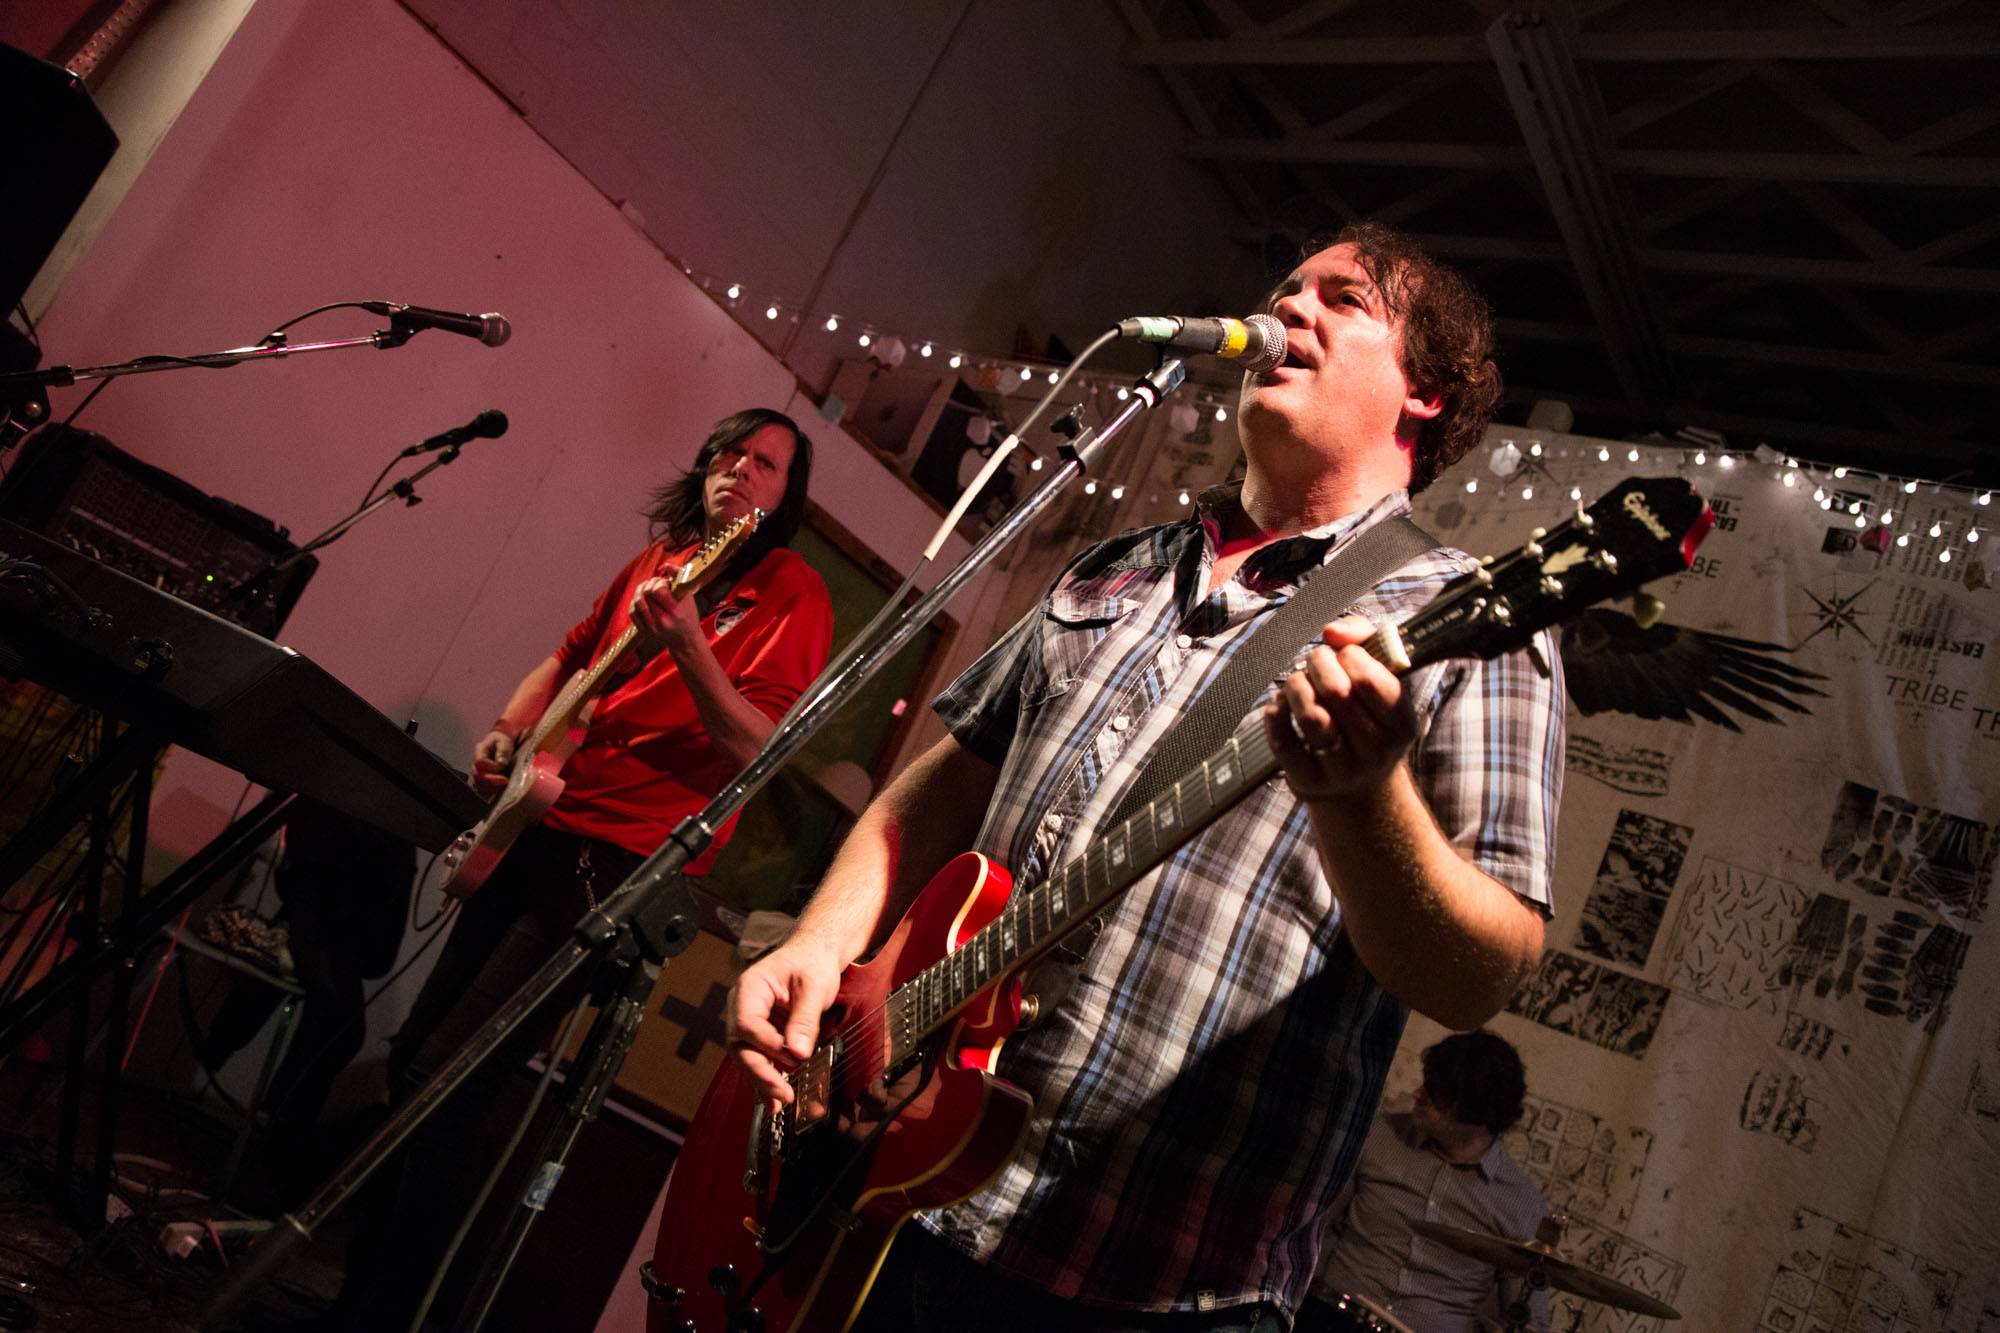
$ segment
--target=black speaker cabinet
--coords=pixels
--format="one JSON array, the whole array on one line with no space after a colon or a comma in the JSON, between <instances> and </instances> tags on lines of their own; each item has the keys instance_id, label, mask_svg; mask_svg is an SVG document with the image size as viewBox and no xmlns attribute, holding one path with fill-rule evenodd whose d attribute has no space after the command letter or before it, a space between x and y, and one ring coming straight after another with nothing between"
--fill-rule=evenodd
<instances>
[{"instance_id":1,"label":"black speaker cabinet","mask_svg":"<svg viewBox=\"0 0 2000 1333\"><path fill-rule=\"evenodd\" d=\"M10 310L19 302L118 146L118 139L79 81L62 68L0 43L0 197L8 201L0 211L0 311Z\"/></svg>"}]
</instances>

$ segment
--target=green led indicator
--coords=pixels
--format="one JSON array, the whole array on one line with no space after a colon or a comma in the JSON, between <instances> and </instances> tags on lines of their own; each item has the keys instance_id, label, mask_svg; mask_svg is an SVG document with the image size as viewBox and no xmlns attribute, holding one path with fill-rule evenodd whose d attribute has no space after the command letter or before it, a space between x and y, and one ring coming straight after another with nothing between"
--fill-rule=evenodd
<instances>
[{"instance_id":1,"label":"green led indicator","mask_svg":"<svg viewBox=\"0 0 2000 1333\"><path fill-rule=\"evenodd\" d=\"M213 583L216 577L212 573L204 576L205 582Z\"/></svg>"}]
</instances>

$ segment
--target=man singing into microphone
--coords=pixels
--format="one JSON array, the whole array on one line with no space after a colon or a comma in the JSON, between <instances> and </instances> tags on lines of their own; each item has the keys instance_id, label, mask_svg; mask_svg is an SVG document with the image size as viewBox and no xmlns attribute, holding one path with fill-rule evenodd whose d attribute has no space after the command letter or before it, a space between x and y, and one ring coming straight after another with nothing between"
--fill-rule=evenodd
<instances>
[{"instance_id":1,"label":"man singing into microphone","mask_svg":"<svg viewBox=\"0 0 2000 1333\"><path fill-rule=\"evenodd\" d=\"M1325 629L1303 664L1256 704L1284 770L1142 879L1106 913L1104 929L1028 979L1060 978L1037 1023L1006 1040L996 1072L1035 1099L1022 1151L979 1193L903 1227L854 1326L861 1330L1282 1330L1314 1273L1324 1212L1355 1163L1409 1008L1465 1030L1495 1014L1542 952L1563 756L1563 690L1519 652L1493 661L1454 660L1398 678L1357 647L1371 622L1395 622L1424 605L1470 558L1437 548L1406 562ZM1487 310L1460 277L1387 228L1362 224L1306 256L1266 303L1289 337L1284 364L1244 380L1238 414L1248 471L1240 486L1208 492L1188 520L1116 538L1078 556L1046 597L936 702L950 734L894 780L860 820L790 940L744 974L730 1003L737 1058L780 1101L791 1095L780 1073L809 1051L841 970L881 938L932 872L970 846L1013 870L1018 894L1087 851L1147 758L1203 686L1315 569L1392 515L1478 441L1499 389Z\"/></svg>"},{"instance_id":2,"label":"man singing into microphone","mask_svg":"<svg viewBox=\"0 0 2000 1333\"><path fill-rule=\"evenodd\" d=\"M562 769L565 789L537 826L528 829L466 904L389 1054L391 1095L399 1100L419 1086L569 937L576 922L746 766L830 655L833 615L825 583L788 545L803 519L811 467L811 443L788 416L754 408L718 421L686 474L656 491L647 514L655 539L624 568L557 649L522 680L473 754L475 782L491 790L504 784L518 738L536 723L565 680L591 664L630 625L637 625L636 664L599 699L585 742ZM352 1246L335 1326L361 1333L404 1329L507 1127L486 1123L501 1086L539 1044L551 1038L548 1020L524 1022L416 1132L371 1191L370 1220ZM675 599L668 578L701 544L755 508L768 515L722 573L692 597ZM589 978L582 972L543 1007L549 1018L575 1004ZM688 873L704 873L729 836L732 819Z\"/></svg>"}]
</instances>

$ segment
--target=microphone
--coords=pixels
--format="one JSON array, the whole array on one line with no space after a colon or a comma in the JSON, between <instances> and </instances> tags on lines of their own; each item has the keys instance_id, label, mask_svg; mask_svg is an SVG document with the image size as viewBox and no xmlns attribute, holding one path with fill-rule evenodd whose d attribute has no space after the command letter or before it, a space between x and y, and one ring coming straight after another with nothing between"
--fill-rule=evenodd
<instances>
[{"instance_id":1,"label":"microphone","mask_svg":"<svg viewBox=\"0 0 2000 1333\"><path fill-rule=\"evenodd\" d=\"M476 338L487 346L498 347L507 341L511 333L511 325L502 315L492 312L478 315L445 311L405 304L380 301L362 301L360 307L372 313L391 317L393 323L410 332L434 328Z\"/></svg>"},{"instance_id":2,"label":"microphone","mask_svg":"<svg viewBox=\"0 0 2000 1333\"><path fill-rule=\"evenodd\" d=\"M480 413L471 421L462 426L450 429L403 450L401 456L408 457L428 452L461 446L471 440L479 438L496 438L506 433L509 427L508 417L501 411L490 409Z\"/></svg>"},{"instance_id":3,"label":"microphone","mask_svg":"<svg viewBox=\"0 0 2000 1333\"><path fill-rule=\"evenodd\" d=\"M1242 359L1246 373L1267 373L1283 362L1289 342L1283 325L1274 317L1259 312L1243 320L1228 318L1178 317L1135 317L1121 321L1116 328L1120 336L1228 359Z\"/></svg>"}]
</instances>

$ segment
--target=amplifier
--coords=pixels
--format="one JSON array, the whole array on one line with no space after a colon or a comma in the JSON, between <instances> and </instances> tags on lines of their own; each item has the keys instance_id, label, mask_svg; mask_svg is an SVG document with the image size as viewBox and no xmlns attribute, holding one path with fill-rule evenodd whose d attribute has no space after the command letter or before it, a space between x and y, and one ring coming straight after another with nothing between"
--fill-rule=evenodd
<instances>
[{"instance_id":1,"label":"amplifier","mask_svg":"<svg viewBox=\"0 0 2000 1333\"><path fill-rule=\"evenodd\" d=\"M30 438L0 489L1 516L178 598L268 638L275 637L318 564L308 555L259 585L250 584L267 566L295 552L286 529L251 511L204 492L168 472L134 458L94 432L50 427Z\"/></svg>"}]
</instances>

